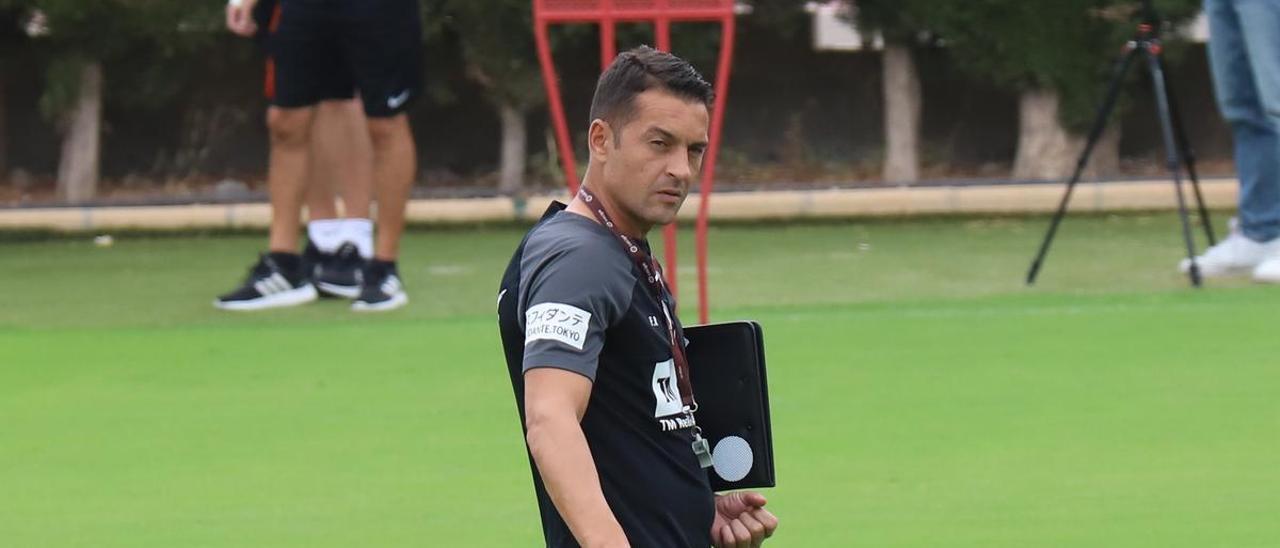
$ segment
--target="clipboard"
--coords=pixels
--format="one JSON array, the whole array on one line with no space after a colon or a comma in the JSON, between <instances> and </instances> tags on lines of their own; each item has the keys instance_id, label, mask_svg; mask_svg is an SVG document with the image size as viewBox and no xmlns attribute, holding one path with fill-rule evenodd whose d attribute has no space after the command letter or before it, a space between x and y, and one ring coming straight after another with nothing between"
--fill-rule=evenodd
<instances>
[{"instance_id":1,"label":"clipboard","mask_svg":"<svg viewBox=\"0 0 1280 548\"><path fill-rule=\"evenodd\" d=\"M707 469L712 489L718 491L752 488L770 488L776 486L763 337L760 325L752 320L686 327L684 331L691 381L698 405L695 417L704 437L711 443L713 466Z\"/></svg>"}]
</instances>

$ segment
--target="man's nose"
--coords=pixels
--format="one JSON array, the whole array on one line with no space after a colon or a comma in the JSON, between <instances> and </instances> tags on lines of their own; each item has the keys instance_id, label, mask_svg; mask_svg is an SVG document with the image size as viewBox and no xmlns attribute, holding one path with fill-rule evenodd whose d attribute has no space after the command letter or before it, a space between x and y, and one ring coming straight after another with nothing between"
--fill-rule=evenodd
<instances>
[{"instance_id":1,"label":"man's nose","mask_svg":"<svg viewBox=\"0 0 1280 548\"><path fill-rule=\"evenodd\" d=\"M692 176L692 166L687 153L673 154L667 165L667 175L683 183L689 180Z\"/></svg>"}]
</instances>

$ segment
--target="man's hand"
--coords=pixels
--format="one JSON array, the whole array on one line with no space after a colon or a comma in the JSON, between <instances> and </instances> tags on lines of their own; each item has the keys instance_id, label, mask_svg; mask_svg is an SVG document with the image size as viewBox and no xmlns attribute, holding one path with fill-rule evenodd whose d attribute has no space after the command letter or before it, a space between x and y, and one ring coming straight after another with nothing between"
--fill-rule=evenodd
<instances>
[{"instance_id":1,"label":"man's hand","mask_svg":"<svg viewBox=\"0 0 1280 548\"><path fill-rule=\"evenodd\" d=\"M252 37L257 31L257 25L252 15L257 0L231 0L226 7L226 27L232 32L238 35L246 37Z\"/></svg>"},{"instance_id":2,"label":"man's hand","mask_svg":"<svg viewBox=\"0 0 1280 548\"><path fill-rule=\"evenodd\" d=\"M716 496L715 503L716 513L711 530L713 543L718 548L743 548L758 547L773 534L778 525L778 519L771 513L763 508L767 502L764 496L754 492L736 492Z\"/></svg>"}]
</instances>

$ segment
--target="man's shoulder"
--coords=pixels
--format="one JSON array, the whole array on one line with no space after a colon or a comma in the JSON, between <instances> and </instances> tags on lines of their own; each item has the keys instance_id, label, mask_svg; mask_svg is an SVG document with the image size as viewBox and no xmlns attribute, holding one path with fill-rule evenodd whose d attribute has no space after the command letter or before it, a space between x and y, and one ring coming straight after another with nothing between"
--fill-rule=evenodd
<instances>
[{"instance_id":1,"label":"man's shoulder","mask_svg":"<svg viewBox=\"0 0 1280 548\"><path fill-rule=\"evenodd\" d=\"M532 292L540 298L566 298L573 295L589 300L597 296L615 304L628 303L637 278L630 260L612 234L602 226L587 218L569 212L563 212L539 225L529 234L521 257L520 272L521 302L525 302Z\"/></svg>"},{"instance_id":2,"label":"man's shoulder","mask_svg":"<svg viewBox=\"0 0 1280 548\"><path fill-rule=\"evenodd\" d=\"M524 256L526 260L544 261L554 259L567 259L575 262L594 263L600 266L620 263L629 264L626 256L619 244L606 229L589 219L567 211L562 211L555 216L540 224L531 231L525 246Z\"/></svg>"}]
</instances>

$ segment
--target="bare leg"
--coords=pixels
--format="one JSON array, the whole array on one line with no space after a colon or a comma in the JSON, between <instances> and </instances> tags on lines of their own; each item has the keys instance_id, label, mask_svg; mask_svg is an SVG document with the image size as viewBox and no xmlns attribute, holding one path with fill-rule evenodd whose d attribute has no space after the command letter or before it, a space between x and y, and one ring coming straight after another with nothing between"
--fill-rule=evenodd
<instances>
[{"instance_id":1,"label":"bare leg","mask_svg":"<svg viewBox=\"0 0 1280 548\"><path fill-rule=\"evenodd\" d=\"M416 150L406 114L399 114L388 118L369 118L368 124L374 155L374 191L378 205L377 220L377 231L375 258L392 262L397 258L400 238L404 227L405 209L412 186L416 167Z\"/></svg>"},{"instance_id":2,"label":"bare leg","mask_svg":"<svg viewBox=\"0 0 1280 548\"><path fill-rule=\"evenodd\" d=\"M307 209L307 221L328 220L340 218L336 203L334 189L331 183L335 182L328 177L318 177L319 170L314 149L311 156L309 174L305 192L305 201Z\"/></svg>"},{"instance_id":3,"label":"bare leg","mask_svg":"<svg viewBox=\"0 0 1280 548\"><path fill-rule=\"evenodd\" d=\"M298 232L300 225L301 209L306 187L307 167L309 152L309 132L315 109L310 107L288 109L271 106L268 111L268 125L271 143L271 148L268 172L268 187L272 208L272 217L269 239L269 250L275 252L296 253L298 248Z\"/></svg>"},{"instance_id":4,"label":"bare leg","mask_svg":"<svg viewBox=\"0 0 1280 548\"><path fill-rule=\"evenodd\" d=\"M337 177L332 175L333 171L327 164L337 163L335 159L326 156L327 152L320 145L321 135L332 122L332 112L326 103L322 103L317 108L312 130L309 152L307 181L305 195L307 211L306 221L310 221L337 219L339 214L336 202L336 189Z\"/></svg>"},{"instance_id":5,"label":"bare leg","mask_svg":"<svg viewBox=\"0 0 1280 548\"><path fill-rule=\"evenodd\" d=\"M342 218L369 218L373 173L373 155L362 106L358 98L353 100L327 101L318 105L311 135L311 182L307 201L311 220L339 218L339 214L334 205L334 192L340 192L343 203Z\"/></svg>"}]
</instances>

